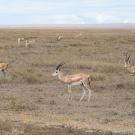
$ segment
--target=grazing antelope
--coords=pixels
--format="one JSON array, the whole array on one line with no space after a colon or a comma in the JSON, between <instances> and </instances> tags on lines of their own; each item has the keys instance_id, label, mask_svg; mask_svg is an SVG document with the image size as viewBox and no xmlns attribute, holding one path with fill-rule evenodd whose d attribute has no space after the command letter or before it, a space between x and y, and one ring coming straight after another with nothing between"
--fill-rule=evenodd
<instances>
[{"instance_id":1,"label":"grazing antelope","mask_svg":"<svg viewBox=\"0 0 135 135\"><path fill-rule=\"evenodd\" d=\"M59 35L57 38L57 41L60 41L63 37L63 35Z\"/></svg>"},{"instance_id":2,"label":"grazing antelope","mask_svg":"<svg viewBox=\"0 0 135 135\"><path fill-rule=\"evenodd\" d=\"M71 99L72 101L72 93L71 86L80 85L83 91L82 95L80 99L81 102L86 94L86 90L88 90L88 95L89 93L88 98L88 102L90 99L90 98L92 95L90 87L90 83L91 79L90 81L90 76L86 74L81 73L77 74L69 75L64 75L62 71L61 72L61 68L64 64L65 63L62 63L58 64L56 68L54 74L53 72L52 76L58 76L58 79L68 85L68 100L69 100Z\"/></svg>"},{"instance_id":3,"label":"grazing antelope","mask_svg":"<svg viewBox=\"0 0 135 135\"><path fill-rule=\"evenodd\" d=\"M18 46L21 42L22 40L22 42L25 41L25 38L18 38L17 42L18 40Z\"/></svg>"},{"instance_id":4,"label":"grazing antelope","mask_svg":"<svg viewBox=\"0 0 135 135\"><path fill-rule=\"evenodd\" d=\"M28 40L25 40L25 47L29 47L27 46L33 43L35 43L35 42L34 38L33 40L26 39Z\"/></svg>"},{"instance_id":5,"label":"grazing antelope","mask_svg":"<svg viewBox=\"0 0 135 135\"><path fill-rule=\"evenodd\" d=\"M35 43L35 38L34 40L32 36L31 38L18 38L18 46L21 42L25 42L25 47L29 47L27 46L33 43Z\"/></svg>"},{"instance_id":6,"label":"grazing antelope","mask_svg":"<svg viewBox=\"0 0 135 135\"><path fill-rule=\"evenodd\" d=\"M8 63L0 63L0 72L1 70L4 76L5 76L5 74L9 65Z\"/></svg>"},{"instance_id":7,"label":"grazing antelope","mask_svg":"<svg viewBox=\"0 0 135 135\"><path fill-rule=\"evenodd\" d=\"M125 54L125 60L124 58L125 65L124 66L128 72L132 75L133 75L133 76L135 80L135 66L131 65L130 64L130 54L129 56L127 51Z\"/></svg>"}]
</instances>

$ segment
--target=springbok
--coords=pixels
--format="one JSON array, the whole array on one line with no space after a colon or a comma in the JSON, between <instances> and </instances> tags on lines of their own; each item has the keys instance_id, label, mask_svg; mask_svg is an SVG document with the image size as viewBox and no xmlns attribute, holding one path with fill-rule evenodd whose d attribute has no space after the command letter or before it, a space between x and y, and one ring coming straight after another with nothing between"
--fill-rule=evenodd
<instances>
[{"instance_id":1,"label":"springbok","mask_svg":"<svg viewBox=\"0 0 135 135\"><path fill-rule=\"evenodd\" d=\"M82 73L70 75L64 75L62 71L61 72L61 68L64 64L65 63L62 63L58 64L56 68L54 74L53 72L52 76L58 76L58 79L68 85L68 102L71 98L72 101L72 93L71 86L80 85L83 91L82 95L80 99L81 102L86 94L86 90L88 90L88 95L89 93L88 98L88 103L90 99L90 98L92 95L90 85L91 78L90 80L90 75L84 74Z\"/></svg>"},{"instance_id":2,"label":"springbok","mask_svg":"<svg viewBox=\"0 0 135 135\"><path fill-rule=\"evenodd\" d=\"M130 57L132 56L128 55L128 52L125 52L125 56L124 60L125 64L124 66L129 73L134 77L134 81L135 79L135 66L130 64Z\"/></svg>"},{"instance_id":3,"label":"springbok","mask_svg":"<svg viewBox=\"0 0 135 135\"><path fill-rule=\"evenodd\" d=\"M9 65L9 63L0 63L0 72L1 70L4 76L5 76L6 71Z\"/></svg>"}]
</instances>

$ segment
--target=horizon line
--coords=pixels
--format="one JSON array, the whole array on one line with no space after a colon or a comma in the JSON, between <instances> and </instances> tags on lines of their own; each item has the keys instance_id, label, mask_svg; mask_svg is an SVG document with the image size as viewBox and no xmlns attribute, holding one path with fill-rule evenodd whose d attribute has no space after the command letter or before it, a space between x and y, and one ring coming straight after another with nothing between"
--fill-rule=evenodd
<instances>
[{"instance_id":1,"label":"horizon line","mask_svg":"<svg viewBox=\"0 0 135 135\"><path fill-rule=\"evenodd\" d=\"M11 25L13 24L9 25L11 24L7 25L0 25L0 28L12 28L10 29L15 28L44 28L42 27L47 28L74 28L72 27L77 28L118 28L116 29L121 28L119 29L123 28L124 29L135 28L135 23L105 23L101 24L15 24Z\"/></svg>"}]
</instances>

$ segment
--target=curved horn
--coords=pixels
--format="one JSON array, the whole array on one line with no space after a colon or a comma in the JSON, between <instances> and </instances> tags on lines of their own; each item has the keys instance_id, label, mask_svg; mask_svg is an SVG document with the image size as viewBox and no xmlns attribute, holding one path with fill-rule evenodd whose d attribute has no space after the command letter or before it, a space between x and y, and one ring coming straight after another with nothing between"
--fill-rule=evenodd
<instances>
[{"instance_id":1,"label":"curved horn","mask_svg":"<svg viewBox=\"0 0 135 135\"><path fill-rule=\"evenodd\" d=\"M62 62L61 63L57 65L56 70L57 70L66 63Z\"/></svg>"},{"instance_id":2,"label":"curved horn","mask_svg":"<svg viewBox=\"0 0 135 135\"><path fill-rule=\"evenodd\" d=\"M129 61L130 60L130 56L127 51L124 52L125 56L125 61Z\"/></svg>"},{"instance_id":3,"label":"curved horn","mask_svg":"<svg viewBox=\"0 0 135 135\"><path fill-rule=\"evenodd\" d=\"M130 58L130 54L127 58L127 60L128 62Z\"/></svg>"}]
</instances>

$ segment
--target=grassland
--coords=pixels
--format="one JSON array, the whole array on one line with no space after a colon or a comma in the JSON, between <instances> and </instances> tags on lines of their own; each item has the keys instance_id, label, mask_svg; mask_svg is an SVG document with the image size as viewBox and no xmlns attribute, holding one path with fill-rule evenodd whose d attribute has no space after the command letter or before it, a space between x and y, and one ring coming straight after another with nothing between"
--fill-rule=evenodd
<instances>
[{"instance_id":1,"label":"grassland","mask_svg":"<svg viewBox=\"0 0 135 135\"><path fill-rule=\"evenodd\" d=\"M128 50L128 51L132 57L132 64L135 64L135 30L109 29L0 29L0 62L8 62L10 65L6 77L0 74L0 115L1 131L9 133L23 130L24 134L33 135L38 134L44 134L45 130L47 135L61 134L65 133L71 135L82 134L80 135L95 134L95 135L102 134L107 134L120 133L124 135L135 133L135 83L132 76L129 75L124 68L123 51ZM92 90L93 95L89 104L86 100L85 100L80 103L78 102L82 91L75 87L73 90L74 95L73 100L69 102L64 98L66 93L66 86L58 81L58 79L51 76L57 64L62 61L66 63L62 70L65 72L70 74L81 72L90 74L92 81ZM17 37L35 37L36 43L30 45L26 48L23 43L19 45L17 43ZM62 33L63 37L59 42L56 38ZM21 127L16 127L17 124ZM37 132L41 131L41 133Z\"/></svg>"}]
</instances>

